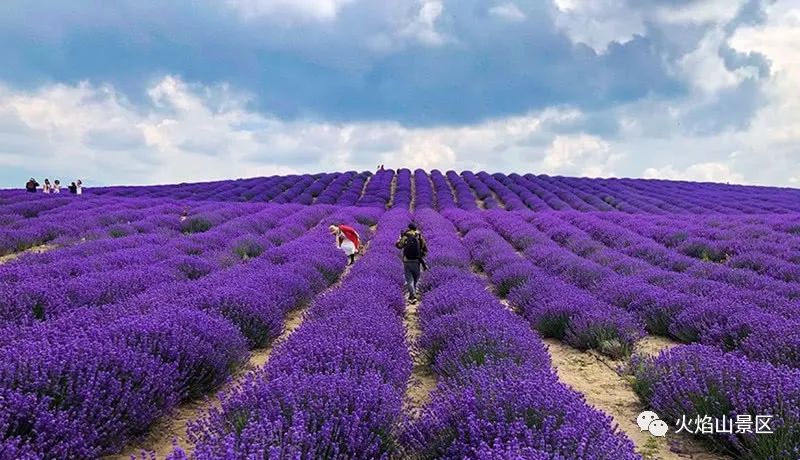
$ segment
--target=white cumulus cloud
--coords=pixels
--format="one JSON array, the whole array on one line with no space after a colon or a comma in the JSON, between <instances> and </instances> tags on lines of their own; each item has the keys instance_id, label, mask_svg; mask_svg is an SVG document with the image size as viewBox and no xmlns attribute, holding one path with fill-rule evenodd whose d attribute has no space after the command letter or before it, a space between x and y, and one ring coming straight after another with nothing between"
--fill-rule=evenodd
<instances>
[{"instance_id":1,"label":"white cumulus cloud","mask_svg":"<svg viewBox=\"0 0 800 460\"><path fill-rule=\"evenodd\" d=\"M573 42L586 44L599 53L604 53L611 42L625 43L631 40L635 34L643 34L645 29L643 16L637 11L630 8L624 0L555 0L555 23Z\"/></svg>"},{"instance_id":2,"label":"white cumulus cloud","mask_svg":"<svg viewBox=\"0 0 800 460\"><path fill-rule=\"evenodd\" d=\"M424 45L434 46L443 45L446 41L446 37L439 32L436 27L439 18L444 10L444 6L442 2L437 0L422 0L419 5L419 9L415 18L400 31L399 36L413 39Z\"/></svg>"},{"instance_id":3,"label":"white cumulus cloud","mask_svg":"<svg viewBox=\"0 0 800 460\"><path fill-rule=\"evenodd\" d=\"M493 16L507 21L516 22L522 21L526 19L526 15L522 12L516 4L511 2L507 2L499 5L494 6L489 9L489 14Z\"/></svg>"},{"instance_id":4,"label":"white cumulus cloud","mask_svg":"<svg viewBox=\"0 0 800 460\"><path fill-rule=\"evenodd\" d=\"M738 172L732 171L730 166L726 164L713 162L692 164L685 169L679 170L670 165L659 168L649 168L644 171L644 178L651 178L681 180L707 182L720 182L745 183L744 176Z\"/></svg>"},{"instance_id":5,"label":"white cumulus cloud","mask_svg":"<svg viewBox=\"0 0 800 460\"><path fill-rule=\"evenodd\" d=\"M355 0L227 0L227 5L241 13L245 19L272 18L280 22L307 21L329 21L335 19L340 9Z\"/></svg>"},{"instance_id":6,"label":"white cumulus cloud","mask_svg":"<svg viewBox=\"0 0 800 460\"><path fill-rule=\"evenodd\" d=\"M542 172L550 174L597 177L606 177L614 175L614 167L623 155L615 152L610 144L604 140L595 136L582 134L575 136L557 136L548 148L545 156L541 163Z\"/></svg>"}]
</instances>

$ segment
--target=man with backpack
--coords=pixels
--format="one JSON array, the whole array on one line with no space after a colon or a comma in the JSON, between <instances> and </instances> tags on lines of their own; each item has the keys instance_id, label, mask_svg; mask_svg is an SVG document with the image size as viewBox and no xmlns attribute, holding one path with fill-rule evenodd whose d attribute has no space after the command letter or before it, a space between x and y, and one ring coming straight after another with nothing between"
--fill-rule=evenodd
<instances>
[{"instance_id":1,"label":"man with backpack","mask_svg":"<svg viewBox=\"0 0 800 460\"><path fill-rule=\"evenodd\" d=\"M427 246L423 237L414 223L409 223L408 228L402 232L399 239L396 244L397 248L402 250L402 257L404 268L404 274L410 302L415 303L417 300L417 286L422 268L427 269L424 259L427 254Z\"/></svg>"}]
</instances>

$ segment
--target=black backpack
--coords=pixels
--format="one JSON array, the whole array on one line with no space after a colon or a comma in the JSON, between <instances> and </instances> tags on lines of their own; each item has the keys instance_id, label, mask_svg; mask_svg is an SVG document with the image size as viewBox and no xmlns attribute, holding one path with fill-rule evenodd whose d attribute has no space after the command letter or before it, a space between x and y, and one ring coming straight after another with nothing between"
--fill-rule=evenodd
<instances>
[{"instance_id":1,"label":"black backpack","mask_svg":"<svg viewBox=\"0 0 800 460\"><path fill-rule=\"evenodd\" d=\"M419 237L415 234L410 233L405 236L405 240L403 248L403 254L406 260L419 260L421 256L420 245Z\"/></svg>"}]
</instances>

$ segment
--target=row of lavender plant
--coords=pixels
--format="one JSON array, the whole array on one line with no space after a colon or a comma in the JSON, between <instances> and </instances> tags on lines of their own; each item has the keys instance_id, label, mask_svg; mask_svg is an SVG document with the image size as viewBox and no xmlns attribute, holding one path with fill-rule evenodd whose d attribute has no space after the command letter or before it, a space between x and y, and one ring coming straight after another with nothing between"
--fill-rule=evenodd
<instances>
[{"instance_id":1,"label":"row of lavender plant","mask_svg":"<svg viewBox=\"0 0 800 460\"><path fill-rule=\"evenodd\" d=\"M734 433L706 437L712 442L740 458L795 458L800 448L800 431L796 427L800 412L794 409L800 396L797 371L772 365L767 362L796 365L796 335L797 325L784 319L766 324L763 316L751 309L729 318L730 314L711 315L704 319L686 312L675 318L675 324L685 323L683 328L689 328L692 320L718 323L708 333L717 339L716 345L729 345L715 349L704 346L680 347L655 359L638 358L634 360L635 389L645 403L663 417L674 422L706 416L732 421L740 417L773 416L773 434ZM670 296L668 292L653 293L642 284L618 278L605 280L607 284L601 287L600 293L613 293L633 305L643 306L651 303L651 311L656 314L664 314L657 302ZM534 233L527 233L521 220L510 219L506 224L515 228L515 235L526 240L516 240L521 244L541 244L534 250L545 253L547 245ZM536 220L547 221L551 236L562 238L571 233L546 216L535 216ZM585 240L566 240L572 249L596 254L598 249ZM590 267L571 266L574 274L585 275ZM742 334L752 331L749 336L731 338L732 330ZM557 257L548 259L557 264L568 258L562 252L562 261ZM737 349L741 354L725 354L724 349ZM610 253L606 260L618 260L619 255ZM742 355L766 361L762 363L751 361ZM497 222L503 216L495 215L487 219ZM770 329L778 335L777 339L765 333ZM708 312L704 303L693 307ZM788 324L789 328L780 328L780 322ZM721 325L727 320L726 328Z\"/></svg>"},{"instance_id":2,"label":"row of lavender plant","mask_svg":"<svg viewBox=\"0 0 800 460\"><path fill-rule=\"evenodd\" d=\"M653 277L653 282L667 286L678 285L692 294L705 295L719 293L738 299L738 302L752 303L780 314L794 314L797 310L797 300L800 296L800 285L778 280L748 270L693 258L662 246L634 231L602 219L585 219L578 216L569 216L568 221L605 245L621 252L631 260L631 268L635 263L646 269L650 266L662 269L658 277ZM648 227L648 219L639 219L639 227L644 230Z\"/></svg>"},{"instance_id":3,"label":"row of lavender plant","mask_svg":"<svg viewBox=\"0 0 800 460\"><path fill-rule=\"evenodd\" d=\"M144 299L136 299L143 302L142 306L160 303L158 294L161 294L161 304L170 305L178 299L181 305L192 305L205 308L217 308L221 313L242 327L242 332L258 332L252 325L260 325L262 340L276 335L280 329L282 315L278 307L292 306L292 299L299 299L298 295L310 289L306 286L320 285L310 280L320 278L318 273L314 278L308 279L309 274L297 269L306 270L300 265L285 273L269 274L252 265L249 278L243 273L230 273L228 279L221 277L208 281L203 287L208 292L199 292L200 286L195 286L194 291L202 295L195 301L187 301L186 296L178 296L177 293L182 292L178 287L165 289ZM312 250L318 249L321 255L325 250L332 251L326 233L322 231L317 234L318 244L310 246ZM191 355L195 360L207 354L202 350L195 350L196 355ZM271 296L267 297L259 290L264 288L271 289ZM93 325L99 323L102 317L88 321ZM219 285L230 285L230 290L220 290ZM297 246L299 248L307 248L308 241ZM342 265L342 258L337 253L338 265ZM261 278L253 278L253 274L261 275ZM215 355L210 353L208 358L213 359ZM306 263L306 269L313 266ZM291 252L282 256L291 256ZM210 341L211 346L217 344ZM224 371L226 366L219 368Z\"/></svg>"},{"instance_id":4,"label":"row of lavender plant","mask_svg":"<svg viewBox=\"0 0 800 460\"><path fill-rule=\"evenodd\" d=\"M416 209L435 208L436 204L433 186L426 172L420 169L415 169L414 174L415 193L414 202L414 208Z\"/></svg>"},{"instance_id":5,"label":"row of lavender plant","mask_svg":"<svg viewBox=\"0 0 800 460\"><path fill-rule=\"evenodd\" d=\"M233 206L223 202L207 202L154 199L98 197L65 198L67 204L52 209L39 206L47 201L60 199L41 194L33 199L23 200L19 203L5 207L0 215L5 222L1 231L0 249L3 253L19 251L32 246L46 243L58 246L68 245L80 241L123 237L135 234L178 231L189 233L204 231L211 226L232 217L257 212L265 208L263 204L245 204ZM187 220L177 224L180 215L186 216Z\"/></svg>"},{"instance_id":6,"label":"row of lavender plant","mask_svg":"<svg viewBox=\"0 0 800 460\"><path fill-rule=\"evenodd\" d=\"M446 171L446 178L455 191L456 199L459 208L470 211L479 209L478 208L476 197L472 189L461 176L454 171ZM442 209L447 209L443 207Z\"/></svg>"},{"instance_id":7,"label":"row of lavender plant","mask_svg":"<svg viewBox=\"0 0 800 460\"><path fill-rule=\"evenodd\" d=\"M663 352L655 358L634 358L631 368L634 388L646 406L654 411L676 429L682 427L738 459L757 460L792 460L800 458L800 370L753 361L734 353L726 353L716 348L703 345L685 345ZM700 427L705 423L711 423L712 430ZM768 426L759 426L765 420Z\"/></svg>"},{"instance_id":8,"label":"row of lavender plant","mask_svg":"<svg viewBox=\"0 0 800 460\"><path fill-rule=\"evenodd\" d=\"M334 204L351 187L358 190L357 201L361 194L359 185L363 185L366 175L351 171L344 173L337 173L310 175L274 176L266 178L257 178L233 181L141 187L111 187L90 189L90 193L95 195L140 196L201 200L234 201L258 201L262 202L312 204L319 198L320 204ZM348 195L343 201L352 200ZM353 201L343 204L353 205Z\"/></svg>"},{"instance_id":9,"label":"row of lavender plant","mask_svg":"<svg viewBox=\"0 0 800 460\"><path fill-rule=\"evenodd\" d=\"M447 209L456 207L456 204L454 192L446 177L438 170L435 169L430 172L430 178L434 188L435 194L435 200L437 204L437 209Z\"/></svg>"},{"instance_id":10,"label":"row of lavender plant","mask_svg":"<svg viewBox=\"0 0 800 460\"><path fill-rule=\"evenodd\" d=\"M241 216L253 206L228 205L216 212L191 215L183 222L175 216L161 228L169 231L92 241L48 253L29 255L0 268L3 280L0 284L1 326L18 326L51 319L76 308L111 304L156 285L181 279L192 280L259 254L269 247L280 243L282 239L296 237L333 210L327 207L272 207L255 214ZM187 235L179 232L179 228L191 228L194 232ZM281 220L293 213L294 217L285 222ZM269 230L269 226L278 224L281 228ZM201 227L196 222L205 222Z\"/></svg>"},{"instance_id":11,"label":"row of lavender plant","mask_svg":"<svg viewBox=\"0 0 800 460\"><path fill-rule=\"evenodd\" d=\"M464 180L474 192L476 197L482 202L485 209L498 209L501 205L494 199L490 188L480 180L480 178L470 171L465 171L460 174Z\"/></svg>"},{"instance_id":12,"label":"row of lavender plant","mask_svg":"<svg viewBox=\"0 0 800 460\"><path fill-rule=\"evenodd\" d=\"M557 177L528 174L523 175L465 171L460 174L449 170L445 176L457 195L455 202L460 208L469 209L474 199L469 196L475 194L485 208L492 209L504 206L512 210L532 209L536 210L621 211L627 213L672 214L741 214L788 213L800 211L800 207L797 203L800 196L796 190L770 187L732 186L728 185L628 179L596 179ZM344 173L280 176L229 181L142 187L115 187L86 189L88 194L153 197L169 197L179 199L234 201L270 201L285 203L311 204L317 202L332 204L352 205L360 201L367 206L385 206L388 192L383 188L363 193L363 185L372 174L368 172L359 173L349 171ZM439 208L444 209L455 204L448 201L442 182L435 185L437 194L442 193L446 201ZM377 174L395 173L390 168ZM415 176L428 174L420 170ZM431 179L438 174L431 171Z\"/></svg>"},{"instance_id":13,"label":"row of lavender plant","mask_svg":"<svg viewBox=\"0 0 800 460\"><path fill-rule=\"evenodd\" d=\"M185 292L204 285L210 290L225 292L225 280L236 282L235 268L258 257L268 248L269 262L283 264L293 251L302 250L308 229L330 214L332 210L318 207L310 208L296 208L272 207L270 212L234 219L205 234L203 238L192 241L173 241L169 249L187 250L193 253L206 247L227 247L226 253L231 250L228 242L233 235L245 234L237 238L233 238L232 247L236 254L230 253L239 263L228 265L216 264L212 270L199 271L196 265L191 265L196 275L177 282L159 284L157 278L148 283L141 283L149 295L156 293ZM122 245L109 255L101 253L112 248L110 244L90 248L90 243L62 251L75 253L80 256L77 266L85 270L84 261L88 262L95 258L102 259L93 266L97 269L79 272L78 283L73 283L74 279L66 281L69 286L75 286L74 292L85 297L96 298L92 289L81 290L80 286L96 287L98 278L109 295L123 301L125 294L130 295L130 287L123 284L128 290L121 290L117 284L112 283L102 284L108 277L104 270L109 268L102 261L118 264L125 268L140 262L143 257L146 265L154 263L151 248L144 248L144 252L139 254L140 247L135 246L137 242L126 239L113 241ZM86 302L78 305L67 302L65 311L52 311L47 316L48 321L65 315L75 317L69 313L77 309L79 314L95 308L104 310L103 314L112 317L119 304L108 302ZM33 328L33 334L18 324L5 328L1 343L11 343L18 338L38 334L40 329ZM348 213L343 216L346 220L355 218L370 222L375 219L373 212L353 216ZM241 323L242 331L256 347L265 340L252 337L248 331L252 328L246 328ZM234 308L232 322L238 317L247 318L248 312ZM14 286L20 289L16 292L24 292L25 284L15 280ZM44 301L51 297L54 289L49 296L42 296L38 306L43 307L47 305ZM30 265L21 264L15 267L3 267L20 269L23 274ZM334 216L326 218L327 223L336 223L338 219ZM276 318L270 318L266 323L270 328ZM211 293L199 300L214 298ZM262 330L266 328L255 324L255 330ZM317 235L312 243L321 244ZM277 319L278 326L281 321L282 313ZM69 323L68 318L59 325ZM49 283L55 283L60 280L54 279ZM47 257L56 257L53 253ZM276 299L280 304L280 295ZM189 302L183 298L182 303ZM223 270L230 267L235 269ZM123 274L128 272L120 270Z\"/></svg>"},{"instance_id":14,"label":"row of lavender plant","mask_svg":"<svg viewBox=\"0 0 800 460\"><path fill-rule=\"evenodd\" d=\"M472 251L474 263L489 275L499 296L508 299L543 336L556 338L580 349L594 349L614 357L627 356L632 350L633 346L644 334L643 324L629 312L596 298L584 289L549 273L516 252L514 247L508 242L479 214L450 210L442 213L455 224L464 235L465 241ZM498 213L499 219L509 213ZM496 225L502 225L505 221L501 220Z\"/></svg>"},{"instance_id":15,"label":"row of lavender plant","mask_svg":"<svg viewBox=\"0 0 800 460\"><path fill-rule=\"evenodd\" d=\"M356 175L346 188L341 193L336 200L335 204L341 206L354 206L363 195L363 189L370 177L370 173L363 173Z\"/></svg>"},{"instance_id":16,"label":"row of lavender plant","mask_svg":"<svg viewBox=\"0 0 800 460\"><path fill-rule=\"evenodd\" d=\"M625 255L617 254L586 238L581 239L576 231L567 228L556 218L551 215L504 214L494 214L487 219L498 232L530 261L544 271L583 291L582 297L588 296L595 297L596 301L605 302L627 310L641 321L651 333L666 335L673 319L668 315L675 309L668 306L679 300L665 292L653 291L645 280L630 276L637 265L625 259ZM543 222L555 219L555 222L536 227L526 222L526 218L531 221Z\"/></svg>"},{"instance_id":17,"label":"row of lavender plant","mask_svg":"<svg viewBox=\"0 0 800 460\"><path fill-rule=\"evenodd\" d=\"M132 186L92 187L86 189L85 193L93 195L136 196L142 196L156 198L167 198L226 201L269 201L291 186L296 180L298 176L271 176L238 180L161 185L141 187Z\"/></svg>"},{"instance_id":18,"label":"row of lavender plant","mask_svg":"<svg viewBox=\"0 0 800 460\"><path fill-rule=\"evenodd\" d=\"M390 170L379 171L372 176L363 194L358 202L358 206L370 206L384 208L389 202L391 195L391 190L392 180L394 176L394 171Z\"/></svg>"},{"instance_id":19,"label":"row of lavender plant","mask_svg":"<svg viewBox=\"0 0 800 460\"><path fill-rule=\"evenodd\" d=\"M23 251L36 245L51 244L62 245L71 243L81 238L95 239L114 236L120 222L125 221L137 232L148 232L163 225L169 215L178 216L181 211L180 203L160 200L108 198L79 200L73 198L53 199L60 204L53 207L47 206L49 199L38 198L4 206L0 210L0 219L2 223L0 230L0 255Z\"/></svg>"},{"instance_id":20,"label":"row of lavender plant","mask_svg":"<svg viewBox=\"0 0 800 460\"><path fill-rule=\"evenodd\" d=\"M410 170L404 168L399 170L397 173L392 207L395 208L408 210L410 207L412 199L411 178L411 174Z\"/></svg>"},{"instance_id":21,"label":"row of lavender plant","mask_svg":"<svg viewBox=\"0 0 800 460\"><path fill-rule=\"evenodd\" d=\"M289 187L271 200L272 203L280 204L284 204L292 202L296 200L299 202L308 200L305 196L301 197L307 189L308 190L318 179L325 178L332 175L325 174L321 177L317 177L306 175L301 176Z\"/></svg>"},{"instance_id":22,"label":"row of lavender plant","mask_svg":"<svg viewBox=\"0 0 800 460\"><path fill-rule=\"evenodd\" d=\"M344 268L345 259L331 243L323 224L315 230L234 268L220 271L198 281L160 285L128 300L101 308L82 308L36 327L0 348L0 431L4 434L0 444L0 452L10 458L93 458L116 451L183 399L195 397L219 385L246 357L246 348L265 345L280 333L283 317L288 310L307 300L333 281ZM330 220L364 218L373 219L369 212L343 210Z\"/></svg>"},{"instance_id":23,"label":"row of lavender plant","mask_svg":"<svg viewBox=\"0 0 800 460\"><path fill-rule=\"evenodd\" d=\"M419 345L440 380L421 416L406 425L403 436L405 447L404 458L473 458L478 459L521 458L636 459L632 443L612 426L610 418L586 405L581 396L560 383L551 368L549 356L540 339L524 321L508 310L487 290L484 282L470 271L470 253L460 241L452 224L440 215L429 210L420 210L415 216L429 240L432 249L430 261L434 268L427 273L421 287L425 297L419 311L422 332Z\"/></svg>"},{"instance_id":24,"label":"row of lavender plant","mask_svg":"<svg viewBox=\"0 0 800 460\"><path fill-rule=\"evenodd\" d=\"M383 215L367 252L353 267L341 285L316 300L303 323L274 353L263 369L250 374L244 383L223 398L221 410L214 410L191 426L190 435L195 445L193 458L350 458L354 459L385 458L397 448L394 438L394 428L399 423L405 386L410 375L411 365L401 322L404 306L402 291L402 271L398 268L394 239L407 222L407 211L395 210ZM178 450L173 457L182 459L186 454Z\"/></svg>"},{"instance_id":25,"label":"row of lavender plant","mask_svg":"<svg viewBox=\"0 0 800 460\"><path fill-rule=\"evenodd\" d=\"M627 309L643 320L652 333L671 336L684 342L699 342L742 353L750 358L800 368L800 326L797 322L797 315L800 310L797 300L781 297L778 283L764 283L763 289L756 289L757 281L750 281L747 288L737 285L736 280L752 280L756 275L729 274L728 283L697 278L693 273L703 273L702 269L684 273L675 273L652 267L617 250L605 248L585 234L554 216L531 216L544 233L526 228L525 223L513 217L506 228L513 228L516 233L513 239L519 242L526 234L539 239L539 245L529 247L526 252L554 270L563 273L575 280L591 280L590 289L602 299ZM592 234L604 236L604 241L616 234L623 242L625 235L601 221L593 221L589 215L563 216L579 226L591 230ZM587 259L553 250L542 238L546 233L577 254L584 254ZM496 216L495 222L503 220L505 216Z\"/></svg>"},{"instance_id":26,"label":"row of lavender plant","mask_svg":"<svg viewBox=\"0 0 800 460\"><path fill-rule=\"evenodd\" d=\"M313 204L334 204L348 187L357 174L353 171L337 174L336 177L321 190L312 185L310 192Z\"/></svg>"},{"instance_id":27,"label":"row of lavender plant","mask_svg":"<svg viewBox=\"0 0 800 460\"><path fill-rule=\"evenodd\" d=\"M790 232L800 224L796 216L780 216L767 218L763 216L747 216L743 218L702 218L686 219L678 223L659 218L641 220L635 228L636 232L682 254L698 259L719 263L730 267L748 269L782 281L791 282L800 281L800 274L795 266L800 260L800 238ZM611 221L630 228L631 223L627 220L615 219Z\"/></svg>"},{"instance_id":28,"label":"row of lavender plant","mask_svg":"<svg viewBox=\"0 0 800 460\"><path fill-rule=\"evenodd\" d=\"M666 181L620 179L596 179L538 176L532 174L516 175L493 174L491 178L483 177L484 184L492 186L503 201L512 201L519 198L532 210L577 210L584 211L599 210L606 211L614 209L629 213L687 213L706 214L716 212L730 214L742 213L757 214L768 212L797 212L797 192L793 190L764 187L729 186L720 184L681 183Z\"/></svg>"}]
</instances>

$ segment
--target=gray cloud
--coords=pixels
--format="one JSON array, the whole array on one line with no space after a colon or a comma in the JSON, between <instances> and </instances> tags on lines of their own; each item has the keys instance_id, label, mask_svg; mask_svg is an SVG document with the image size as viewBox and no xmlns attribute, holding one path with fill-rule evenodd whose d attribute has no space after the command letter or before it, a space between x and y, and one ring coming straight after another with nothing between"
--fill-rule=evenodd
<instances>
[{"instance_id":1,"label":"gray cloud","mask_svg":"<svg viewBox=\"0 0 800 460\"><path fill-rule=\"evenodd\" d=\"M513 1L520 13L511 22L489 12L496 2L443 0L440 14L421 18L426 0L320 1L333 8L320 13L295 6L289 18L273 12L246 16L222 3L123 1L114 8L84 9L58 2L10 2L0 5L0 63L0 131L0 163L23 174L46 165L30 155L49 155L52 164L81 163L85 176L106 177L106 182L160 182L323 170L370 169L379 162L428 167L550 172L639 176L649 170L672 176L710 175L752 181L794 184L790 171L797 168L796 90L777 69L794 67L771 43L780 42L779 15L764 8L771 3L747 0L736 8L717 0L629 0L625 2L574 2L578 9L564 13L549 1ZM757 36L737 45L734 39L745 28Z\"/></svg>"},{"instance_id":2,"label":"gray cloud","mask_svg":"<svg viewBox=\"0 0 800 460\"><path fill-rule=\"evenodd\" d=\"M83 143L89 148L101 150L128 150L140 148L144 146L145 140L140 130L130 126L121 126L114 129L107 128L105 129L91 129L84 134Z\"/></svg>"}]
</instances>

